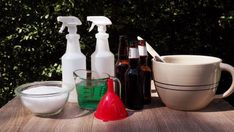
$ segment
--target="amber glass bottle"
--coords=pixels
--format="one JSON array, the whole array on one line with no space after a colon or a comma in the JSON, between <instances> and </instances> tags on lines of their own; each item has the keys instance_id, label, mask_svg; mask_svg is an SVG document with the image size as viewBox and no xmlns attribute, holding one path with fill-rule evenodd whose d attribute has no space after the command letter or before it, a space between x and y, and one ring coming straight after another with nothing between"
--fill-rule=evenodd
<instances>
[{"instance_id":1,"label":"amber glass bottle","mask_svg":"<svg viewBox=\"0 0 234 132\"><path fill-rule=\"evenodd\" d=\"M120 91L119 91L118 87L116 90L116 94L120 96L121 95L121 97L120 97L123 103L125 104L125 73L128 68L128 41L127 36L122 35L122 36L119 37L119 42L118 57L117 61L115 65L115 73L116 77L120 80L121 84L121 86L122 86ZM120 93L120 95L118 94ZM121 93L120 92L121 91Z\"/></svg>"},{"instance_id":2,"label":"amber glass bottle","mask_svg":"<svg viewBox=\"0 0 234 132\"><path fill-rule=\"evenodd\" d=\"M131 41L129 48L129 67L127 70L125 74L126 81L125 85L126 84L125 88L126 94L126 102L125 104L127 108L135 110L139 110L143 108L144 104L143 96L143 92L140 75L141 71L140 70L139 63L139 59L138 42L136 41L132 42Z\"/></svg>"},{"instance_id":3,"label":"amber glass bottle","mask_svg":"<svg viewBox=\"0 0 234 132\"><path fill-rule=\"evenodd\" d=\"M146 48L145 41L143 40L139 40L138 42L138 46L140 58L140 62L141 74L140 73L141 77L142 85L143 89L144 103L145 104L150 104L151 102L151 70L149 66L147 65L147 61L148 57Z\"/></svg>"}]
</instances>

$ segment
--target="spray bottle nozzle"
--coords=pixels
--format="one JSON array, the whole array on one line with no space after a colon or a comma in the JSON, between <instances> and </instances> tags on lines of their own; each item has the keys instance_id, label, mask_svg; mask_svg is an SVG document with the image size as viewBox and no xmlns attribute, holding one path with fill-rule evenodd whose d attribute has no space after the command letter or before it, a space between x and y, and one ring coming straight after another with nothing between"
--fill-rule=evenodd
<instances>
[{"instance_id":1,"label":"spray bottle nozzle","mask_svg":"<svg viewBox=\"0 0 234 132\"><path fill-rule=\"evenodd\" d=\"M109 18L108 18L104 16L88 16L87 19L87 21L91 21L92 23L91 28L90 26L89 32L93 29L96 24L98 28L98 32L106 32L106 25L111 25L112 23Z\"/></svg>"},{"instance_id":2,"label":"spray bottle nozzle","mask_svg":"<svg viewBox=\"0 0 234 132\"><path fill-rule=\"evenodd\" d=\"M68 27L68 32L71 34L76 34L77 30L76 26L79 25L81 25L82 24L80 20L76 17L72 16L59 16L57 17L57 21L58 21L63 23L59 31L61 34L65 28L66 27Z\"/></svg>"}]
</instances>

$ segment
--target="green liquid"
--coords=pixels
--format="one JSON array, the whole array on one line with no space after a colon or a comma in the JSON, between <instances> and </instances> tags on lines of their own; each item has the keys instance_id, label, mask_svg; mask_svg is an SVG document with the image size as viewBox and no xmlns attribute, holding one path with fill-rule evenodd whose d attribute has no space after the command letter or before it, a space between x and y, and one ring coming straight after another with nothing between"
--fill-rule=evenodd
<instances>
[{"instance_id":1,"label":"green liquid","mask_svg":"<svg viewBox=\"0 0 234 132\"><path fill-rule=\"evenodd\" d=\"M106 92L107 90L107 85L106 81L103 81L97 80L95 81L81 81L80 83L76 84L76 89L78 97L78 101L81 108L88 109L96 109L99 102L102 97Z\"/></svg>"}]
</instances>

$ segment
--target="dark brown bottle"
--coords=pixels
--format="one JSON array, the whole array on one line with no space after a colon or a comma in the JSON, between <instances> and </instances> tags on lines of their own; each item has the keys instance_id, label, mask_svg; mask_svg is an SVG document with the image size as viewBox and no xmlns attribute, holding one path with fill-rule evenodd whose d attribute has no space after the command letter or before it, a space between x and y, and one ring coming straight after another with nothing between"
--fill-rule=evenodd
<instances>
[{"instance_id":1,"label":"dark brown bottle","mask_svg":"<svg viewBox=\"0 0 234 132\"><path fill-rule=\"evenodd\" d=\"M115 73L116 77L120 80L121 84L121 89L120 91L118 87L115 92L116 92L117 95L122 96L120 97L123 103L125 104L125 73L128 68L128 43L127 36L120 36L119 38L119 42L118 57L117 61L115 65ZM120 92L121 91L121 94Z\"/></svg>"},{"instance_id":2,"label":"dark brown bottle","mask_svg":"<svg viewBox=\"0 0 234 132\"><path fill-rule=\"evenodd\" d=\"M130 109L137 110L139 110L143 108L144 104L143 96L143 92L140 75L141 71L140 72L139 60L139 56L138 45L137 41L133 41L135 42L131 42L129 48L129 67L126 72L125 75L125 84L126 84L125 88L126 94L125 106Z\"/></svg>"},{"instance_id":3,"label":"dark brown bottle","mask_svg":"<svg viewBox=\"0 0 234 132\"><path fill-rule=\"evenodd\" d=\"M140 58L140 63L141 73L141 77L143 92L144 100L144 104L150 104L151 102L151 70L149 66L147 65L147 61L148 57L146 48L145 41L143 40L139 40L138 42L138 46Z\"/></svg>"}]
</instances>

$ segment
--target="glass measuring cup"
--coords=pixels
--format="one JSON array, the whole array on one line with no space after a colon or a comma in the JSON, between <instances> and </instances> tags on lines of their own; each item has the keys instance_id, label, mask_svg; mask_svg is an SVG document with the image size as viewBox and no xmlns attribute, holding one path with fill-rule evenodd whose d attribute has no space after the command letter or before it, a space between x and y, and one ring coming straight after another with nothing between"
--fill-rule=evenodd
<instances>
[{"instance_id":1,"label":"glass measuring cup","mask_svg":"<svg viewBox=\"0 0 234 132\"><path fill-rule=\"evenodd\" d=\"M109 74L105 73L98 73L94 71L80 69L73 72L75 78L77 97L80 108L87 109L95 110L96 109L99 102L104 94L106 93L107 89L107 81L110 77L111 78L121 87L121 84L119 80L119 79L110 76ZM120 92L121 94L121 91Z\"/></svg>"}]
</instances>

